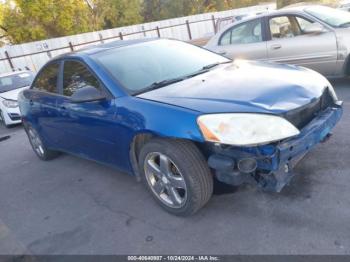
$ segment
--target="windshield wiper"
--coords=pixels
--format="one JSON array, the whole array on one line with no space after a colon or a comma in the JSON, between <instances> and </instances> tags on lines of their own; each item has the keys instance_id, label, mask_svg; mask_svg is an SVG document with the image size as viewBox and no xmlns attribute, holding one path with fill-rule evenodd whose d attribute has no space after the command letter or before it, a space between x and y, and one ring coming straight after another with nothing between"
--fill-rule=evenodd
<instances>
[{"instance_id":1,"label":"windshield wiper","mask_svg":"<svg viewBox=\"0 0 350 262\"><path fill-rule=\"evenodd\" d=\"M227 61L223 62L219 62L211 64L205 66L200 70L208 70L217 66L221 64L231 63L233 61Z\"/></svg>"},{"instance_id":2,"label":"windshield wiper","mask_svg":"<svg viewBox=\"0 0 350 262\"><path fill-rule=\"evenodd\" d=\"M184 80L188 77L180 77L178 78L169 79L163 80L158 82L158 81L153 83L145 88L142 89L132 94L134 95L138 95L142 93L150 91L161 88L162 87L179 82Z\"/></svg>"},{"instance_id":3,"label":"windshield wiper","mask_svg":"<svg viewBox=\"0 0 350 262\"><path fill-rule=\"evenodd\" d=\"M229 61L223 62L219 62L211 64L204 66L199 70L186 76L186 79L189 78L202 74L207 72L211 69L217 66L223 64L230 63L232 62L230 59Z\"/></svg>"}]
</instances>

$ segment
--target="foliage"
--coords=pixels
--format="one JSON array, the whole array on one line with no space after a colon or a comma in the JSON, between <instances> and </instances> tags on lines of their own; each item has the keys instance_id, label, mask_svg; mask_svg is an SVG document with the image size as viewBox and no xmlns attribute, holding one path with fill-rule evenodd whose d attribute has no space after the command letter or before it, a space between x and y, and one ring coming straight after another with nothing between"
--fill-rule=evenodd
<instances>
[{"instance_id":1,"label":"foliage","mask_svg":"<svg viewBox=\"0 0 350 262\"><path fill-rule=\"evenodd\" d=\"M0 26L1 26L3 19L4 5L5 4L0 3Z\"/></svg>"},{"instance_id":2,"label":"foliage","mask_svg":"<svg viewBox=\"0 0 350 262\"><path fill-rule=\"evenodd\" d=\"M141 7L140 0L94 0L94 8L92 11L94 16L95 22L94 29L103 29L140 23L143 20L141 16Z\"/></svg>"},{"instance_id":3,"label":"foliage","mask_svg":"<svg viewBox=\"0 0 350 262\"><path fill-rule=\"evenodd\" d=\"M253 5L263 2L268 2L270 0L63 0L5 0L8 4L2 4L0 0L0 37L6 31L10 40L13 44L81 33L91 31L111 28L133 24L177 17L185 16L207 12L219 11ZM279 7L281 7L301 1L311 1L309 0L276 0ZM323 2L333 2L336 0L319 0ZM10 2L14 3L10 7Z\"/></svg>"},{"instance_id":4,"label":"foliage","mask_svg":"<svg viewBox=\"0 0 350 262\"><path fill-rule=\"evenodd\" d=\"M3 13L4 14L3 27L6 29L11 41L14 43L18 43L68 35L91 31L90 15L91 16L89 8L84 1L78 0L67 0L63 1L59 0L15 0L15 6L11 8L8 4Z\"/></svg>"},{"instance_id":5,"label":"foliage","mask_svg":"<svg viewBox=\"0 0 350 262\"><path fill-rule=\"evenodd\" d=\"M295 4L301 2L313 2L309 0L297 1L299 0L277 0L277 4L278 8L280 8L290 5Z\"/></svg>"},{"instance_id":6,"label":"foliage","mask_svg":"<svg viewBox=\"0 0 350 262\"><path fill-rule=\"evenodd\" d=\"M142 8L142 14L145 21L153 21L170 18L185 16L202 13L209 12L219 11L236 8L258 4L262 0L239 0L241 1L233 0L144 0Z\"/></svg>"},{"instance_id":7,"label":"foliage","mask_svg":"<svg viewBox=\"0 0 350 262\"><path fill-rule=\"evenodd\" d=\"M3 18L4 18L3 16L5 8L4 4L0 3L0 47L4 45L5 41L4 41L6 37L7 33L4 27L3 26Z\"/></svg>"}]
</instances>

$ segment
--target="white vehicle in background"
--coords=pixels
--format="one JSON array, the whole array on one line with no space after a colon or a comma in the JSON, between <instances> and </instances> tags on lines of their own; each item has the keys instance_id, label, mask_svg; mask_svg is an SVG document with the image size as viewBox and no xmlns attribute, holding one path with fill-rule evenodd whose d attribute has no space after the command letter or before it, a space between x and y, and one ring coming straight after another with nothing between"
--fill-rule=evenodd
<instances>
[{"instance_id":1,"label":"white vehicle in background","mask_svg":"<svg viewBox=\"0 0 350 262\"><path fill-rule=\"evenodd\" d=\"M17 98L19 93L23 90L29 87L33 79L33 73L30 71L19 71L17 72L13 72L4 74L0 74L0 121L7 127L16 124L21 123L21 117L18 105Z\"/></svg>"}]
</instances>

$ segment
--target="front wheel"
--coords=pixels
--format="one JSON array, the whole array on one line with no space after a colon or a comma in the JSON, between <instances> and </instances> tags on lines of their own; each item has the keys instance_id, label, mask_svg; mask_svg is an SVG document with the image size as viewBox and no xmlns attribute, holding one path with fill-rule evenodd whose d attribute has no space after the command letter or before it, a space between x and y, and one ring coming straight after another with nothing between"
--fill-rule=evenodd
<instances>
[{"instance_id":1,"label":"front wheel","mask_svg":"<svg viewBox=\"0 0 350 262\"><path fill-rule=\"evenodd\" d=\"M206 162L200 151L192 142L180 140L153 139L142 148L139 158L139 167L144 179L146 185L155 199L166 211L179 216L188 216L193 214L206 204L212 196L213 190L213 178Z\"/></svg>"},{"instance_id":2,"label":"front wheel","mask_svg":"<svg viewBox=\"0 0 350 262\"><path fill-rule=\"evenodd\" d=\"M40 159L45 161L50 160L58 156L59 154L58 152L51 150L47 149L47 148L44 144L38 133L35 129L30 126L26 126L25 129L26 132L31 145L35 153Z\"/></svg>"},{"instance_id":3,"label":"front wheel","mask_svg":"<svg viewBox=\"0 0 350 262\"><path fill-rule=\"evenodd\" d=\"M6 120L4 116L2 111L0 109L0 122L4 122L3 123L6 128L8 128L10 127L11 126L6 123Z\"/></svg>"}]
</instances>

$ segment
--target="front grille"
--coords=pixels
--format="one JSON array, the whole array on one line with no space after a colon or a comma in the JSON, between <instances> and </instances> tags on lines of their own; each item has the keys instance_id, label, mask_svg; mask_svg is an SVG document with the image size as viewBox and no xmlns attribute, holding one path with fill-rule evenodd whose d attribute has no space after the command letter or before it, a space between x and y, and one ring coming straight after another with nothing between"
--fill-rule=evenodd
<instances>
[{"instance_id":1,"label":"front grille","mask_svg":"<svg viewBox=\"0 0 350 262\"><path fill-rule=\"evenodd\" d=\"M15 113L10 113L8 114L10 118L12 121L16 121L21 119L21 116L19 114Z\"/></svg>"},{"instance_id":2,"label":"front grille","mask_svg":"<svg viewBox=\"0 0 350 262\"><path fill-rule=\"evenodd\" d=\"M322 111L331 106L334 102L334 101L328 89L328 87L323 93L320 98L319 98L304 106L288 112L284 114L284 118L286 119L299 129L301 129L307 125L318 113Z\"/></svg>"}]
</instances>

